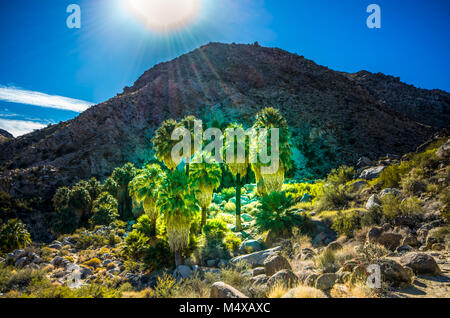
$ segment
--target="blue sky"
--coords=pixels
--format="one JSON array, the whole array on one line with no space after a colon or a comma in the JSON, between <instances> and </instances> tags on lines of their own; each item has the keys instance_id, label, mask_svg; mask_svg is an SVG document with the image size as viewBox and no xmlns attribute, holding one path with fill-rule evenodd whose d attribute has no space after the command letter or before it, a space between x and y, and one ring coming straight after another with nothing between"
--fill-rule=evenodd
<instances>
[{"instance_id":1,"label":"blue sky","mask_svg":"<svg viewBox=\"0 0 450 318\"><path fill-rule=\"evenodd\" d=\"M149 30L130 9L130 0L16 0L0 2L0 127L19 135L48 124L72 118L91 105L109 99L131 84L145 71L157 63L169 60L211 41L246 43L258 41L261 45L277 47L300 54L332 69L349 72L365 70L399 76L402 81L422 88L450 90L449 40L450 20L450 2L446 0L373 0L369 1L357 0L202 0L198 13L193 20L182 28L166 33ZM367 6L373 2L381 7L382 29L370 29L366 26ZM73 3L81 6L81 29L68 29L66 7Z\"/></svg>"}]
</instances>

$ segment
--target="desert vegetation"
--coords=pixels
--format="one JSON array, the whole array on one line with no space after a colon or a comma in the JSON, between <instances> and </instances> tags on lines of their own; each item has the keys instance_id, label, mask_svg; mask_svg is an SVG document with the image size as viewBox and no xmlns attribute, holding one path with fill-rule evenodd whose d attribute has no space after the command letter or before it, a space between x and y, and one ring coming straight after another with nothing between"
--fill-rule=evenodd
<instances>
[{"instance_id":1,"label":"desert vegetation","mask_svg":"<svg viewBox=\"0 0 450 318\"><path fill-rule=\"evenodd\" d=\"M190 163L189 158L177 166L170 157L174 143L170 137L172 130L181 126L192 130L195 117L189 115L179 122L168 120L162 123L153 138L154 159L139 168L129 163L115 169L109 177L101 181L94 178L57 189L52 201L55 214L51 227L56 239L49 242L33 242L26 226L16 216L16 209L27 209L27 203L15 201L5 193L1 193L0 256L0 292L3 297L204 297L233 294L237 297L389 297L414 283L415 277L422 274L441 275L448 264L449 221L449 140L442 138L430 143L424 151L405 155L401 158L381 158L377 163L368 159L354 167L344 166L331 170L325 179L301 180L288 178L294 167L291 161L290 133L285 119L276 108L266 108L257 114L253 127L280 128L280 169L274 174L261 173L262 162L250 164L248 158L240 164ZM382 272L382 286L371 288L367 287L368 265L379 264ZM223 127L244 128L238 123L230 123ZM244 140L243 147L248 149L248 142Z\"/></svg>"}]
</instances>

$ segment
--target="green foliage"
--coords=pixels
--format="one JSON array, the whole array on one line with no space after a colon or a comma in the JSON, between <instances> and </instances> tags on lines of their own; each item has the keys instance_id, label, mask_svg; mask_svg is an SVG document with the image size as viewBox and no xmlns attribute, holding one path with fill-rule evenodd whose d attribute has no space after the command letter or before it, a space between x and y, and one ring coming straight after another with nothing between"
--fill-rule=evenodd
<instances>
[{"instance_id":1,"label":"green foliage","mask_svg":"<svg viewBox=\"0 0 450 318\"><path fill-rule=\"evenodd\" d=\"M139 231L135 230L129 232L124 241L122 248L122 254L126 257L133 259L137 259L143 256L145 251L149 246L149 239L146 235Z\"/></svg>"},{"instance_id":2,"label":"green foliage","mask_svg":"<svg viewBox=\"0 0 450 318\"><path fill-rule=\"evenodd\" d=\"M332 228L334 230L340 235L345 235L348 237L353 237L353 234L355 230L360 229L360 224L361 222L360 217L357 211L353 211L348 213L343 213L339 211L338 214L333 223Z\"/></svg>"},{"instance_id":3,"label":"green foliage","mask_svg":"<svg viewBox=\"0 0 450 318\"><path fill-rule=\"evenodd\" d=\"M0 223L0 253L7 253L19 248L23 248L30 244L31 244L31 237L26 227L20 220L16 219L11 219L4 223Z\"/></svg>"},{"instance_id":4,"label":"green foliage","mask_svg":"<svg viewBox=\"0 0 450 318\"><path fill-rule=\"evenodd\" d=\"M181 171L177 171L168 174L166 179L163 182L160 195L157 202L157 205L160 209L166 226L169 244L174 252L180 251L187 247L189 240L190 225L194 217L199 210L199 207L196 203L195 198L189 186L187 177L185 173Z\"/></svg>"},{"instance_id":5,"label":"green foliage","mask_svg":"<svg viewBox=\"0 0 450 318\"><path fill-rule=\"evenodd\" d=\"M155 243L151 246L145 250L144 257L144 263L147 269L151 271L158 270L164 267L170 267L174 266L172 254L170 250L170 247L166 241L161 239L157 239Z\"/></svg>"},{"instance_id":6,"label":"green foliage","mask_svg":"<svg viewBox=\"0 0 450 318\"><path fill-rule=\"evenodd\" d=\"M322 190L315 202L315 208L320 211L326 210L339 209L343 209L347 207L349 202L352 198L351 194L345 185L325 185Z\"/></svg>"},{"instance_id":7,"label":"green foliage","mask_svg":"<svg viewBox=\"0 0 450 318\"><path fill-rule=\"evenodd\" d=\"M135 223L132 228L148 237L151 237L155 235L155 227L152 221L149 217L149 216L144 214L138 218L137 223Z\"/></svg>"},{"instance_id":8,"label":"green foliage","mask_svg":"<svg viewBox=\"0 0 450 318\"><path fill-rule=\"evenodd\" d=\"M91 233L81 228L76 231L76 234L73 235L76 241L75 246L78 249L85 249L90 247L94 248L101 247L108 244L109 242L109 237L103 234L97 233Z\"/></svg>"},{"instance_id":9,"label":"green foliage","mask_svg":"<svg viewBox=\"0 0 450 318\"><path fill-rule=\"evenodd\" d=\"M172 119L168 119L162 123L160 127L156 130L154 138L152 139L153 147L155 153L155 157L166 165L167 168L173 171L177 165L172 159L171 155L171 151L178 141L172 139L171 137L173 132L179 125L176 121Z\"/></svg>"},{"instance_id":10,"label":"green foliage","mask_svg":"<svg viewBox=\"0 0 450 318\"><path fill-rule=\"evenodd\" d=\"M227 224L223 221L219 219L211 219L213 220L208 220L204 227L203 228L203 232L205 236L208 241L220 241L225 238L226 235L229 231Z\"/></svg>"},{"instance_id":11,"label":"green foliage","mask_svg":"<svg viewBox=\"0 0 450 318\"><path fill-rule=\"evenodd\" d=\"M284 192L271 192L270 194L264 195L261 199L261 204L259 207L259 212L256 213L255 218L255 226L260 232L271 230L277 233L281 233L285 231L291 231L293 227L297 227L306 232L309 221L305 215L294 213L290 210L294 203L292 197L288 195Z\"/></svg>"},{"instance_id":12,"label":"green foliage","mask_svg":"<svg viewBox=\"0 0 450 318\"><path fill-rule=\"evenodd\" d=\"M117 201L114 197L107 192L102 192L99 196L93 203L93 214L89 221L93 225L108 225L113 222L118 218Z\"/></svg>"},{"instance_id":13,"label":"green foliage","mask_svg":"<svg viewBox=\"0 0 450 318\"><path fill-rule=\"evenodd\" d=\"M222 190L220 194L225 202L229 200L236 195L236 191L234 187L228 187L230 188L226 188L222 189Z\"/></svg>"},{"instance_id":14,"label":"green foliage","mask_svg":"<svg viewBox=\"0 0 450 318\"><path fill-rule=\"evenodd\" d=\"M17 215L21 213L25 214L32 211L32 204L31 200L17 199L13 198L10 194L2 191L0 191L0 220L6 220L12 218L17 218Z\"/></svg>"},{"instance_id":15,"label":"green foliage","mask_svg":"<svg viewBox=\"0 0 450 318\"><path fill-rule=\"evenodd\" d=\"M112 177L108 177L105 181L103 185L103 191L107 192L113 196L117 198L119 189L119 185L117 183Z\"/></svg>"},{"instance_id":16,"label":"green foliage","mask_svg":"<svg viewBox=\"0 0 450 318\"><path fill-rule=\"evenodd\" d=\"M117 197L119 214L122 219L127 220L132 219L132 200L129 194L129 184L135 176L137 171L133 164L127 162L124 166L120 167L114 169L111 176L113 180L117 183L118 187Z\"/></svg>"},{"instance_id":17,"label":"green foliage","mask_svg":"<svg viewBox=\"0 0 450 318\"><path fill-rule=\"evenodd\" d=\"M423 213L422 203L420 199L416 197L409 197L402 201L400 198L392 194L385 194L380 200L382 204L382 210L384 217L388 220L394 220L397 216L406 215L410 215Z\"/></svg>"},{"instance_id":18,"label":"green foliage","mask_svg":"<svg viewBox=\"0 0 450 318\"><path fill-rule=\"evenodd\" d=\"M347 183L347 182L352 180L356 174L355 168L346 166L342 166L337 169L333 169L329 174L327 177L327 183L329 183L333 185L339 185Z\"/></svg>"}]
</instances>

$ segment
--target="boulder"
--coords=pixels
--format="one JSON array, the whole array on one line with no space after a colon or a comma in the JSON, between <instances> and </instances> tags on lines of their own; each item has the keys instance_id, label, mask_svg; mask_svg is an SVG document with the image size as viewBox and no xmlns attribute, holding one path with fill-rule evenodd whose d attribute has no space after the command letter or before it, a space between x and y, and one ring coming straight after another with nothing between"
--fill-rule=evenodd
<instances>
[{"instance_id":1,"label":"boulder","mask_svg":"<svg viewBox=\"0 0 450 318\"><path fill-rule=\"evenodd\" d=\"M403 238L401 234L390 232L383 232L382 234L375 239L375 242L382 245L386 248L392 251L394 251L400 244Z\"/></svg>"},{"instance_id":2,"label":"boulder","mask_svg":"<svg viewBox=\"0 0 450 318\"><path fill-rule=\"evenodd\" d=\"M268 276L264 274L260 274L252 278L250 281L252 285L253 286L262 285L266 285L269 279L269 277Z\"/></svg>"},{"instance_id":3,"label":"boulder","mask_svg":"<svg viewBox=\"0 0 450 318\"><path fill-rule=\"evenodd\" d=\"M382 233L382 229L379 227L373 227L371 228L370 228L366 235L366 240L370 242L374 242Z\"/></svg>"},{"instance_id":4,"label":"boulder","mask_svg":"<svg viewBox=\"0 0 450 318\"><path fill-rule=\"evenodd\" d=\"M16 260L14 264L15 267L20 268L26 265L28 260L27 257L23 256L25 257L21 257Z\"/></svg>"},{"instance_id":5,"label":"boulder","mask_svg":"<svg viewBox=\"0 0 450 318\"><path fill-rule=\"evenodd\" d=\"M401 245L407 245L413 247L417 247L421 244L420 243L415 235L411 234L410 234L406 236L402 239Z\"/></svg>"},{"instance_id":6,"label":"boulder","mask_svg":"<svg viewBox=\"0 0 450 318\"><path fill-rule=\"evenodd\" d=\"M387 166L375 166L377 167L373 167L365 169L362 171L359 177L360 179L371 180L377 178L386 167Z\"/></svg>"},{"instance_id":7,"label":"boulder","mask_svg":"<svg viewBox=\"0 0 450 318\"><path fill-rule=\"evenodd\" d=\"M263 267L258 267L254 269L253 270L252 275L255 276L256 276L260 275L265 274L265 268Z\"/></svg>"},{"instance_id":8,"label":"boulder","mask_svg":"<svg viewBox=\"0 0 450 318\"><path fill-rule=\"evenodd\" d=\"M210 259L212 260L207 260L206 263L207 267L214 267L218 264L218 260L214 259Z\"/></svg>"},{"instance_id":9,"label":"boulder","mask_svg":"<svg viewBox=\"0 0 450 318\"><path fill-rule=\"evenodd\" d=\"M404 254L408 252L413 251L413 248L411 246L407 245L402 245L398 247L397 246L396 252L402 254Z\"/></svg>"},{"instance_id":10,"label":"boulder","mask_svg":"<svg viewBox=\"0 0 450 318\"><path fill-rule=\"evenodd\" d=\"M210 293L210 298L248 298L248 297L244 295L244 294L233 287L223 282L217 282L212 285Z\"/></svg>"},{"instance_id":11,"label":"boulder","mask_svg":"<svg viewBox=\"0 0 450 318\"><path fill-rule=\"evenodd\" d=\"M441 270L436 262L433 257L425 253L417 252L410 252L401 257L400 262L405 266L409 267L417 274L423 274L436 276L441 274Z\"/></svg>"},{"instance_id":12,"label":"boulder","mask_svg":"<svg viewBox=\"0 0 450 318\"><path fill-rule=\"evenodd\" d=\"M281 285L288 288L292 288L298 284L298 278L291 270L287 269L284 269L279 271L270 277L267 282L267 285L271 288L277 285Z\"/></svg>"},{"instance_id":13,"label":"boulder","mask_svg":"<svg viewBox=\"0 0 450 318\"><path fill-rule=\"evenodd\" d=\"M265 260L263 264L264 266L265 272L268 276L272 276L273 275L277 272L284 269L287 269L292 270L291 266L289 262L286 258L279 254L275 254L270 256Z\"/></svg>"},{"instance_id":14,"label":"boulder","mask_svg":"<svg viewBox=\"0 0 450 318\"><path fill-rule=\"evenodd\" d=\"M262 267L264 266L264 262L268 257L281 250L281 246L280 248L279 246L274 248L261 251L249 254L238 256L231 259L230 262L232 264L236 264L240 262L247 262L250 266L255 267Z\"/></svg>"},{"instance_id":15,"label":"boulder","mask_svg":"<svg viewBox=\"0 0 450 318\"><path fill-rule=\"evenodd\" d=\"M179 278L185 279L191 277L192 273L192 269L189 266L185 265L179 265L175 270L173 274L173 276L177 279L181 279Z\"/></svg>"},{"instance_id":16,"label":"boulder","mask_svg":"<svg viewBox=\"0 0 450 318\"><path fill-rule=\"evenodd\" d=\"M315 286L315 282L317 278L319 275L315 273L310 273L312 274L308 275L304 281L304 284L308 286L312 286L311 287Z\"/></svg>"},{"instance_id":17,"label":"boulder","mask_svg":"<svg viewBox=\"0 0 450 318\"><path fill-rule=\"evenodd\" d=\"M407 284L411 284L414 276L413 272L410 268L402 266L402 265L395 261L390 259L380 259L375 261L375 264L379 265L380 267L381 276L382 280L394 285Z\"/></svg>"},{"instance_id":18,"label":"boulder","mask_svg":"<svg viewBox=\"0 0 450 318\"><path fill-rule=\"evenodd\" d=\"M247 240L243 242L242 243L239 248L239 252L242 253L251 253L259 251L261 251L263 248L262 244L257 240Z\"/></svg>"},{"instance_id":19,"label":"boulder","mask_svg":"<svg viewBox=\"0 0 450 318\"><path fill-rule=\"evenodd\" d=\"M381 205L381 203L376 194L373 194L368 200L365 206L367 210L374 208L380 207Z\"/></svg>"},{"instance_id":20,"label":"boulder","mask_svg":"<svg viewBox=\"0 0 450 318\"><path fill-rule=\"evenodd\" d=\"M436 156L441 159L448 159L450 156L450 138L446 143L439 148L438 149L435 153Z\"/></svg>"},{"instance_id":21,"label":"boulder","mask_svg":"<svg viewBox=\"0 0 450 318\"><path fill-rule=\"evenodd\" d=\"M331 290L334 285L337 279L337 275L334 273L325 273L318 276L315 282L315 288L321 290L326 291Z\"/></svg>"}]
</instances>

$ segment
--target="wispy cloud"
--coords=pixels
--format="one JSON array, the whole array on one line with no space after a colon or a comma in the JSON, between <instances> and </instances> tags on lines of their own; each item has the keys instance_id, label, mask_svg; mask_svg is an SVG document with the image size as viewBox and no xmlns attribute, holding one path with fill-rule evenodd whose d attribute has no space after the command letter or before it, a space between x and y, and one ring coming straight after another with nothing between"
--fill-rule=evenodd
<instances>
[{"instance_id":1,"label":"wispy cloud","mask_svg":"<svg viewBox=\"0 0 450 318\"><path fill-rule=\"evenodd\" d=\"M0 84L0 99L8 102L24 104L58 109L71 111L78 112L82 112L94 104L93 103L61 96L53 95L49 95L44 93L22 89L21 88L1 86Z\"/></svg>"},{"instance_id":2,"label":"wispy cloud","mask_svg":"<svg viewBox=\"0 0 450 318\"><path fill-rule=\"evenodd\" d=\"M21 136L36 130L46 127L46 125L41 123L30 121L14 120L0 119L0 129L4 129L10 133L15 137Z\"/></svg>"}]
</instances>

